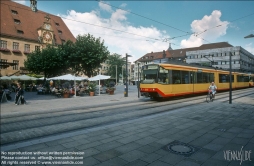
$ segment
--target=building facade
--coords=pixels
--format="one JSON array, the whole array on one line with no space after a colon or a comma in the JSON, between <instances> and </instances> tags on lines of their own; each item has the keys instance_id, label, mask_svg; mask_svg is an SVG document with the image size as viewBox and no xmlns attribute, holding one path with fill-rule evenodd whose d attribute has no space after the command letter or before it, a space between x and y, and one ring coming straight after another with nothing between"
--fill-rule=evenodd
<instances>
[{"instance_id":1,"label":"building facade","mask_svg":"<svg viewBox=\"0 0 254 166\"><path fill-rule=\"evenodd\" d=\"M232 68L236 71L238 70L242 72L249 72L254 73L253 68L254 61L253 58L253 54L252 54L239 46L235 47L230 44L226 42L220 42L218 43L204 44L198 47L179 49L173 50L170 44L168 49L161 52L154 52L148 53L140 58L133 63L135 63L134 68L134 81L138 81L138 65L139 67L139 79L142 66L148 64L152 64L176 62L189 63L201 64L215 67L223 69L229 69L229 52L231 52L233 56L232 57Z\"/></svg>"},{"instance_id":2,"label":"building facade","mask_svg":"<svg viewBox=\"0 0 254 166\"><path fill-rule=\"evenodd\" d=\"M235 71L243 72L248 73L254 73L254 55L249 52L241 47L237 46L235 47L218 48L212 49L202 50L192 51L188 51L186 54L186 63L190 63L188 64L195 63L202 64L214 67L215 68L223 69L227 70L229 69L230 61L230 57L229 57L231 54L231 62L232 70Z\"/></svg>"},{"instance_id":3,"label":"building facade","mask_svg":"<svg viewBox=\"0 0 254 166\"><path fill-rule=\"evenodd\" d=\"M24 67L24 62L28 54L38 49L43 49L48 44L55 46L60 45L68 40L75 42L75 38L68 28L64 22L60 17L46 13L37 9L37 0L31 0L31 7L28 7L15 2L9 0L5 0L0 2L1 12L1 21L0 44L1 64L8 63L15 63L14 66L5 67L1 65L1 76L7 76L24 74L27 72Z\"/></svg>"}]
</instances>

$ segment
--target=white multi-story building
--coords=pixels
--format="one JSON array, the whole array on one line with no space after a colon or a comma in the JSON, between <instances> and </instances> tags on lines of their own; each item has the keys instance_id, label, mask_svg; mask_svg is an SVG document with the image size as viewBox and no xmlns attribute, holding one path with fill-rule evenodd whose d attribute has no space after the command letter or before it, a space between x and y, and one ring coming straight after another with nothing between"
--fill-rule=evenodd
<instances>
[{"instance_id":1,"label":"white multi-story building","mask_svg":"<svg viewBox=\"0 0 254 166\"><path fill-rule=\"evenodd\" d=\"M217 48L211 49L202 50L188 51L186 53L186 63L192 63L208 65L216 68L223 69L229 69L230 62L230 58L229 56L231 53L231 62L233 71L238 71L250 73L254 73L254 55L249 52L241 47L240 46L236 46L234 47Z\"/></svg>"},{"instance_id":2,"label":"white multi-story building","mask_svg":"<svg viewBox=\"0 0 254 166\"><path fill-rule=\"evenodd\" d=\"M217 43L204 44L198 47L179 49L173 50L170 45L166 51L158 52L154 52L148 53L140 58L134 62L134 81L138 81L138 65L139 67L139 75L141 72L142 66L147 64L166 63L173 63L177 62L184 63L193 63L216 67L220 69L229 69L229 52L233 53L232 54L232 70L237 71L248 73L254 73L254 55L246 50L239 46L234 47L230 44L226 42L220 42Z\"/></svg>"}]
</instances>

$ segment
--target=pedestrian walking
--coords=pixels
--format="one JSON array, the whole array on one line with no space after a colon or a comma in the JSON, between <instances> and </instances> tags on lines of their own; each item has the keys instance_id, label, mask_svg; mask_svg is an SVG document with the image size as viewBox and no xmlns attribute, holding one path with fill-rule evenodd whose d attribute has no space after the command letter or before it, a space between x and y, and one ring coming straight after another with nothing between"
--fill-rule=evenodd
<instances>
[{"instance_id":1,"label":"pedestrian walking","mask_svg":"<svg viewBox=\"0 0 254 166\"><path fill-rule=\"evenodd\" d=\"M20 83L18 83L17 86L18 86L16 90L15 101L15 105L24 104L26 103L24 96L24 91Z\"/></svg>"}]
</instances>

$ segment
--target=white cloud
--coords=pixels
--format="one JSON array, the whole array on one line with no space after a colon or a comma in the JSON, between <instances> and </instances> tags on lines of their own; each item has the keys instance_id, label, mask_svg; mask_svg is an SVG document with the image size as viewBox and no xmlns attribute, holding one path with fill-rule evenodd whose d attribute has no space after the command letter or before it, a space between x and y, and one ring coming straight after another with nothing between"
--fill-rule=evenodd
<instances>
[{"instance_id":1,"label":"white cloud","mask_svg":"<svg viewBox=\"0 0 254 166\"><path fill-rule=\"evenodd\" d=\"M113 12L111 8L112 7L106 4L104 3L106 2L101 2L100 0L99 5L99 7L103 10L107 11L108 12Z\"/></svg>"},{"instance_id":2,"label":"white cloud","mask_svg":"<svg viewBox=\"0 0 254 166\"><path fill-rule=\"evenodd\" d=\"M64 21L75 37L79 34L83 35L89 33L96 37L96 38L100 37L104 40L104 44L108 47L108 50L112 53L117 53L124 56L127 53L133 56L130 60L134 61L147 53L152 52L157 52L165 50L168 48L168 43L163 42L150 39L149 38L153 38L157 39L170 38L164 32L154 27L136 27L131 25L128 21L127 12L120 9L112 10L111 8L107 8L99 2L100 9L106 11L110 13L110 18L102 18L100 15L100 11L93 11L82 13L74 11L75 10L68 11L67 15L61 15ZM79 22L84 22L96 25L98 26L89 25L90 24L81 23ZM115 29L120 30L120 31L110 30ZM149 37L147 38L141 37L142 36ZM122 31L129 33L119 32ZM76 21L70 21L72 20L78 20ZM102 27L109 27L107 28L103 28ZM136 34L138 35L131 35Z\"/></svg>"},{"instance_id":3,"label":"white cloud","mask_svg":"<svg viewBox=\"0 0 254 166\"><path fill-rule=\"evenodd\" d=\"M14 0L14 2L19 3L25 5L26 5L26 1L24 0Z\"/></svg>"},{"instance_id":4,"label":"white cloud","mask_svg":"<svg viewBox=\"0 0 254 166\"><path fill-rule=\"evenodd\" d=\"M216 10L214 10L211 14L210 16L205 15L201 20L194 20L191 25L192 31L193 33L198 34L196 38L194 35L191 35L189 39L185 39L181 41L181 46L185 48L188 47L194 47L199 46L205 42L207 41L212 42L221 36L225 35L228 27L229 22L220 20L221 15L222 15L220 11ZM202 40L205 39L206 41Z\"/></svg>"},{"instance_id":5,"label":"white cloud","mask_svg":"<svg viewBox=\"0 0 254 166\"><path fill-rule=\"evenodd\" d=\"M124 3L119 6L121 7L126 7L127 5L128 4Z\"/></svg>"},{"instance_id":6,"label":"white cloud","mask_svg":"<svg viewBox=\"0 0 254 166\"><path fill-rule=\"evenodd\" d=\"M254 54L254 45L251 44L253 43L248 43L250 44L245 45L245 49L251 53Z\"/></svg>"}]
</instances>

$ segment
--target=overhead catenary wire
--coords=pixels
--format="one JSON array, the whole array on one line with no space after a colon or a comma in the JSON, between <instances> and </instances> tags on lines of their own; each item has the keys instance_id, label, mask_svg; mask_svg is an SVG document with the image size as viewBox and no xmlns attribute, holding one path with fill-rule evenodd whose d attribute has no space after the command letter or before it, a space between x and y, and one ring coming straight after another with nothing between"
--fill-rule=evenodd
<instances>
[{"instance_id":1,"label":"overhead catenary wire","mask_svg":"<svg viewBox=\"0 0 254 166\"><path fill-rule=\"evenodd\" d=\"M145 36L132 33L126 31L118 30L113 28L105 27L89 23L79 21L71 19L68 20L70 20L82 23L85 23L90 25L99 27L109 29L120 32L125 33L126 33L142 37L151 39L153 40L165 42L171 39L179 38L184 36L193 35L196 37L201 39L209 43L211 43L210 42L200 37L197 36L205 32L210 29L215 28L222 26L222 24L205 30L199 33L194 33L196 32L190 33L192 32L186 32L177 28L174 27L160 22L140 15L129 11L126 11L133 14L138 15L141 17L154 21L175 29L184 32L189 34L187 34L183 35L169 38L163 39L158 39ZM251 13L251 14L238 18L232 21L231 22L242 19L243 18L253 15L254 13ZM12 6L16 8L19 8L23 10L29 10L27 9L15 6L9 4L1 3L10 6ZM61 16L60 16L58 16L64 19L69 19ZM43 12L38 10L37 12L46 13L48 12ZM115 6L110 5L108 5L113 7ZM119 8L119 9L124 10L124 9ZM119 7L114 7L116 8L118 8ZM53 15L55 14L50 14ZM100 0L99 2L101 2Z\"/></svg>"},{"instance_id":2,"label":"overhead catenary wire","mask_svg":"<svg viewBox=\"0 0 254 166\"><path fill-rule=\"evenodd\" d=\"M184 31L180 29L167 24L163 23L147 17L141 15L127 10L111 5L104 2L100 0L95 0L99 2L115 8L118 9L125 11L138 16L144 18L155 22L163 25L174 29L182 32L187 33L187 34L179 36L166 39L162 40L164 41L168 41L172 39L181 37L191 35L193 35L196 37L201 39L209 43L212 43L208 41L207 40L202 38L194 35L195 34L195 32L190 32Z\"/></svg>"},{"instance_id":3,"label":"overhead catenary wire","mask_svg":"<svg viewBox=\"0 0 254 166\"><path fill-rule=\"evenodd\" d=\"M141 15L127 10L114 6L106 3L100 0L95 0L99 2L115 8L120 9L124 11L126 11L130 13L146 19L156 22L163 25L171 28L185 33L192 34L191 32L188 32L172 26L158 21L147 17Z\"/></svg>"}]
</instances>

